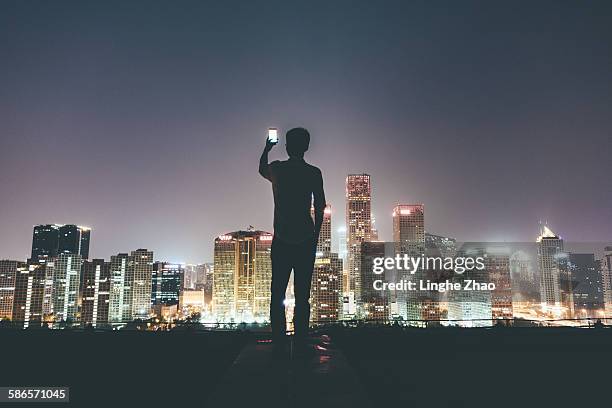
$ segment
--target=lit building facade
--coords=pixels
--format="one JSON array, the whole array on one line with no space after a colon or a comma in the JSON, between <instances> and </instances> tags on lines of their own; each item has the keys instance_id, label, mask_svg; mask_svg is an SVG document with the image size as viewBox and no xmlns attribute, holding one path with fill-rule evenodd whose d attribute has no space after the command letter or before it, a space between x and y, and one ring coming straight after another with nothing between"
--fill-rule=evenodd
<instances>
[{"instance_id":1,"label":"lit building facade","mask_svg":"<svg viewBox=\"0 0 612 408\"><path fill-rule=\"evenodd\" d=\"M129 255L126 253L119 253L121 254L111 256L110 263L111 267L110 276L111 281L109 299L109 321L112 325L116 326L124 324L132 320L131 311L131 290L129 272Z\"/></svg>"},{"instance_id":2,"label":"lit building facade","mask_svg":"<svg viewBox=\"0 0 612 408\"><path fill-rule=\"evenodd\" d=\"M55 322L59 322L76 323L78 320L80 288L80 280L82 263L82 259L80 255L69 253L60 253L54 261L53 282L53 313Z\"/></svg>"},{"instance_id":3,"label":"lit building facade","mask_svg":"<svg viewBox=\"0 0 612 408\"><path fill-rule=\"evenodd\" d=\"M311 311L310 318L312 322L319 324L331 323L339 320L342 310L342 294L341 290L342 270L343 268L342 261L336 253L328 253L316 257L315 262L312 280L310 301L311 307Z\"/></svg>"},{"instance_id":4,"label":"lit building facade","mask_svg":"<svg viewBox=\"0 0 612 408\"><path fill-rule=\"evenodd\" d=\"M92 261L83 261L81 284L81 324L85 326L90 325L93 327L103 327L107 325L109 321L109 307L110 285L111 280L110 273L110 263L106 262L102 259L93 259Z\"/></svg>"},{"instance_id":5,"label":"lit building facade","mask_svg":"<svg viewBox=\"0 0 612 408\"><path fill-rule=\"evenodd\" d=\"M140 249L131 252L129 265L130 269L131 282L132 319L149 319L151 312L151 294L152 282L153 260L153 252L146 249Z\"/></svg>"},{"instance_id":6,"label":"lit building facade","mask_svg":"<svg viewBox=\"0 0 612 408\"><path fill-rule=\"evenodd\" d=\"M375 290L373 285L375 280L380 279L384 279L384 275L376 275L373 271L374 258L378 258L385 257L385 249L386 247L384 242L363 242L361 245L361 270L362 294L360 304L365 319L372 320L385 321L389 319L389 303L386 291Z\"/></svg>"},{"instance_id":7,"label":"lit building facade","mask_svg":"<svg viewBox=\"0 0 612 408\"><path fill-rule=\"evenodd\" d=\"M183 287L183 281L186 269L184 265L165 262L157 262L153 263L151 301L153 306L162 305L168 306L179 304L180 293Z\"/></svg>"},{"instance_id":8,"label":"lit building facade","mask_svg":"<svg viewBox=\"0 0 612 408\"><path fill-rule=\"evenodd\" d=\"M324 211L324 215L318 242L317 243L317 253L327 253L331 252L332 241L331 216L332 214L331 205L326 205ZM314 220L314 207L311 207L311 215Z\"/></svg>"},{"instance_id":9,"label":"lit building facade","mask_svg":"<svg viewBox=\"0 0 612 408\"><path fill-rule=\"evenodd\" d=\"M229 233L216 237L214 245L214 266L212 304L212 312L215 319L221 322L238 322L267 321L269 317L271 279L272 275L271 258L271 247L273 236L269 232L248 230Z\"/></svg>"},{"instance_id":10,"label":"lit building facade","mask_svg":"<svg viewBox=\"0 0 612 408\"><path fill-rule=\"evenodd\" d=\"M513 319L513 309L512 288L510 268L510 252L508 248L494 248L487 248L487 255L484 259L484 264L487 270L489 281L495 285L495 289L490 292L491 296L491 311L493 320L509 320Z\"/></svg>"},{"instance_id":11,"label":"lit building facade","mask_svg":"<svg viewBox=\"0 0 612 408\"><path fill-rule=\"evenodd\" d=\"M448 293L448 325L464 327L487 327L493 325L492 300L492 296L491 291L485 290L455 290ZM505 265L505 261L495 261L491 262L490 267L485 266L482 270L475 269L467 270L463 274L453 273L451 280L454 283L458 283L464 286L466 280L472 280L481 283L486 283L490 282L489 271L494 270L496 265ZM464 244L458 249L457 256L474 258L482 257L486 259L490 256L482 245L477 243L472 243L468 244Z\"/></svg>"},{"instance_id":12,"label":"lit building facade","mask_svg":"<svg viewBox=\"0 0 612 408\"><path fill-rule=\"evenodd\" d=\"M19 267L16 275L12 321L19 327L27 328L30 327L41 326L43 319L43 301L45 285L46 271L46 264L33 263L29 265Z\"/></svg>"},{"instance_id":13,"label":"lit building facade","mask_svg":"<svg viewBox=\"0 0 612 408\"><path fill-rule=\"evenodd\" d=\"M569 267L571 272L572 284L572 295L574 303L574 311L575 317L585 318L590 317L597 317L597 313L604 309L603 282L600 267L600 262L597 261L594 254L584 253L569 253Z\"/></svg>"},{"instance_id":14,"label":"lit building facade","mask_svg":"<svg viewBox=\"0 0 612 408\"><path fill-rule=\"evenodd\" d=\"M0 260L0 320L6 319L11 320L13 315L13 309L15 293L16 280L17 272L24 269L28 266L24 262L8 260Z\"/></svg>"},{"instance_id":15,"label":"lit building facade","mask_svg":"<svg viewBox=\"0 0 612 408\"><path fill-rule=\"evenodd\" d=\"M361 283L361 243L371 241L372 216L371 213L371 182L370 175L366 174L350 174L346 179L346 213L347 247L348 255L347 290L345 290L345 296L355 299L355 303L359 304L361 297L362 284ZM358 305L352 310L348 310L348 316L355 315L362 316L362 312Z\"/></svg>"},{"instance_id":16,"label":"lit building facade","mask_svg":"<svg viewBox=\"0 0 612 408\"><path fill-rule=\"evenodd\" d=\"M601 260L601 270L603 286L604 304L604 313L608 323L612 322L612 246L608 246L610 247L605 247L603 257Z\"/></svg>"},{"instance_id":17,"label":"lit building facade","mask_svg":"<svg viewBox=\"0 0 612 408\"><path fill-rule=\"evenodd\" d=\"M405 255L418 257L425 253L424 205L420 204L399 204L394 207L392 215L393 219L393 238L396 255ZM401 291L396 295L397 311L400 317L412 321L417 321L425 318L422 314L423 304L427 302L429 311L432 307L432 303L423 298L424 294L419 291ZM417 282L425 277L423 269L412 274L403 272L397 274L398 281L403 279L410 280Z\"/></svg>"},{"instance_id":18,"label":"lit building facade","mask_svg":"<svg viewBox=\"0 0 612 408\"><path fill-rule=\"evenodd\" d=\"M574 305L571 287L571 280L567 256L563 249L563 240L550 229L546 226L542 225L541 230L536 242L537 246L537 255L540 274L540 298L543 309L550 312L557 317L572 317Z\"/></svg>"}]
</instances>

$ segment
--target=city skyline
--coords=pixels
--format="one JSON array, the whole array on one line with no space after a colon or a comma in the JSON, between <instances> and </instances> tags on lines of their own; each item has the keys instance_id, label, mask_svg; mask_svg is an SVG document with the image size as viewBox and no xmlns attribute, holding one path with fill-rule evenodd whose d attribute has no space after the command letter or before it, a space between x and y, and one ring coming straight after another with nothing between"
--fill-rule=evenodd
<instances>
[{"instance_id":1,"label":"city skyline","mask_svg":"<svg viewBox=\"0 0 612 408\"><path fill-rule=\"evenodd\" d=\"M389 215L396 203L423 203L427 207L429 232L472 241L532 241L537 220L549 221L568 241L610 241L612 191L608 178L612 171L607 141L611 132L612 38L607 17L612 11L611 3L583 5L543 1L523 7L506 4L412 4L390 1L386 5L339 1L292 5L276 2L235 6L204 2L146 7L135 3L116 14L113 5L72 2L36 7L20 2L2 2L0 10L0 51L8 63L0 65L0 139L0 182L4 190L0 213L0 258L23 259L30 244L30 226L47 223L74 223L94 228L91 257L106 258L127 248L151 248L164 260L195 263L212 260L211 237L251 225L272 231L272 199L269 187L254 170L269 126L281 129L281 142L271 151L271 159L284 158L284 132L295 125L309 128L313 140L305 158L322 169L328 201L337 220L343 220L345 174L364 172L372 176L372 214L381 237L388 240L393 230Z\"/></svg>"}]
</instances>

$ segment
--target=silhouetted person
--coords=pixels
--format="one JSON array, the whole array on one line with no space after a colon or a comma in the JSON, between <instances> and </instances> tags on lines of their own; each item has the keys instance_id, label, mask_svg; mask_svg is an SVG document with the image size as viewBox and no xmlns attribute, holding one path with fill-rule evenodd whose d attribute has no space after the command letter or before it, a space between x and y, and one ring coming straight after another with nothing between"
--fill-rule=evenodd
<instances>
[{"instance_id":1,"label":"silhouetted person","mask_svg":"<svg viewBox=\"0 0 612 408\"><path fill-rule=\"evenodd\" d=\"M271 249L272 267L270 318L272 329L273 341L277 344L284 342L286 331L285 294L291 272L294 271L294 283L295 303L294 316L295 340L303 344L308 332L310 309L309 299L316 247L322 223L325 204L322 175L318 168L305 162L303 157L309 146L310 135L306 129L294 128L286 133L286 150L290 158L285 161L274 161L268 165L268 154L275 144L268 140L260 159L259 173L272 183L274 199L274 236ZM310 211L314 204L315 221L313 222Z\"/></svg>"}]
</instances>

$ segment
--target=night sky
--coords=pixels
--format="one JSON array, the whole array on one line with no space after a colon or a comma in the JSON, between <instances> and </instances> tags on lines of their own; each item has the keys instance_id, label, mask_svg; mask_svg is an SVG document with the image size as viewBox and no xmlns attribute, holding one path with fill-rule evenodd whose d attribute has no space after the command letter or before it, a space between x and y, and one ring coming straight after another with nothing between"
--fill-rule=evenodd
<instances>
[{"instance_id":1,"label":"night sky","mask_svg":"<svg viewBox=\"0 0 612 408\"><path fill-rule=\"evenodd\" d=\"M192 262L211 261L214 236L249 226L272 230L272 193L269 183L256 173L267 126L309 128L313 139L306 160L322 168L328 202L333 206L334 229L344 222L344 179L349 172L369 172L373 185L373 212L383 239L391 240L391 213L394 203L425 203L426 230L464 240L535 240L539 220L547 220L555 231L572 241L608 241L612 239L612 3L608 1L494 2L336 1L319 2L103 2L97 5L66 2L0 1L0 258L25 259L29 252L34 223L74 223L93 227L91 256L102 257L143 247L154 249L157 259ZM284 159L283 137L270 159Z\"/></svg>"}]
</instances>

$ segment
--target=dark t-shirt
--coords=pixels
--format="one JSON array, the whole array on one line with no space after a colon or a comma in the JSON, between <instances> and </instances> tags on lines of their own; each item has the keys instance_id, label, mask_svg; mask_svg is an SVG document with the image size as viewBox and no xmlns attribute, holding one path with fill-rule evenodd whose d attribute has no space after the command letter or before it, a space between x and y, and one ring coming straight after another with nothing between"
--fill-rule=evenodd
<instances>
[{"instance_id":1,"label":"dark t-shirt","mask_svg":"<svg viewBox=\"0 0 612 408\"><path fill-rule=\"evenodd\" d=\"M310 211L314 199L314 207L322 211L325 206L325 199L323 191L323 184L321 171L316 167L307 163L302 159L291 158L285 161L274 161L268 165L266 171L262 175L272 182L275 207L274 212L274 234L276 238L289 243L299 243L314 237L314 223Z\"/></svg>"}]
</instances>

